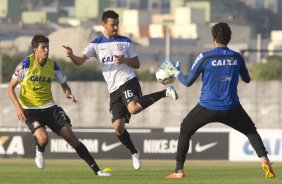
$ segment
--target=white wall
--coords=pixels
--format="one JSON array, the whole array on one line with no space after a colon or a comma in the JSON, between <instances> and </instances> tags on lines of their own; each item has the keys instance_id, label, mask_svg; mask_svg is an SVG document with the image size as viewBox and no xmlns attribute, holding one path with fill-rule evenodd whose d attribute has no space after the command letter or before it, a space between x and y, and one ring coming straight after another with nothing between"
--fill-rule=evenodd
<instances>
[{"instance_id":1,"label":"white wall","mask_svg":"<svg viewBox=\"0 0 282 184\"><path fill-rule=\"evenodd\" d=\"M109 96L105 82L68 82L71 88L78 101L77 104L70 103L65 97L59 84L53 84L53 95L58 104L63 107L71 119L74 127L111 127L111 116L109 112ZM253 120L258 128L282 128L282 81L258 82L252 81L249 85L242 82L239 83L239 96L242 104ZM174 83L179 95L179 100L177 101L167 98L160 100L137 115L133 115L129 127L134 128L154 128L175 127L179 127L182 120L187 114L198 102L199 96L200 94L201 82L197 82L188 88L176 81ZM18 123L14 107L7 93L7 85L2 85L0 88L0 127L16 127ZM162 84L155 82L149 82L140 84L143 90L143 95L164 89ZM227 127L217 123L206 126L212 128Z\"/></svg>"}]
</instances>

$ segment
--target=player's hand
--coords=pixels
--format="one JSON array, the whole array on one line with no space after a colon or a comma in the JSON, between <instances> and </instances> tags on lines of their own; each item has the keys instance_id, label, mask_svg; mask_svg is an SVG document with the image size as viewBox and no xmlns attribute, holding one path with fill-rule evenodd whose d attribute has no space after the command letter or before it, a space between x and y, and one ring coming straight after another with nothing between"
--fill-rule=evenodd
<instances>
[{"instance_id":1,"label":"player's hand","mask_svg":"<svg viewBox=\"0 0 282 184\"><path fill-rule=\"evenodd\" d=\"M180 70L180 65L178 61L176 64L174 64L168 59L167 59L162 63L161 68L162 68L166 71L171 75L175 75L173 76L176 77L181 73Z\"/></svg>"},{"instance_id":2,"label":"player's hand","mask_svg":"<svg viewBox=\"0 0 282 184\"><path fill-rule=\"evenodd\" d=\"M21 107L16 107L17 114L18 118L21 122L25 122L26 120L26 118L22 107L20 106Z\"/></svg>"},{"instance_id":3,"label":"player's hand","mask_svg":"<svg viewBox=\"0 0 282 184\"><path fill-rule=\"evenodd\" d=\"M65 48L67 58L68 57L74 56L73 55L73 51L71 47L62 45L63 48Z\"/></svg>"},{"instance_id":4,"label":"player's hand","mask_svg":"<svg viewBox=\"0 0 282 184\"><path fill-rule=\"evenodd\" d=\"M175 65L176 69L179 71L181 71L180 66L180 64L178 60Z\"/></svg>"},{"instance_id":5,"label":"player's hand","mask_svg":"<svg viewBox=\"0 0 282 184\"><path fill-rule=\"evenodd\" d=\"M77 103L78 102L72 94L68 94L67 96L66 94L66 98L71 100L72 102Z\"/></svg>"},{"instance_id":6,"label":"player's hand","mask_svg":"<svg viewBox=\"0 0 282 184\"><path fill-rule=\"evenodd\" d=\"M124 60L124 59L122 55L114 55L114 61L116 64L120 64L125 63Z\"/></svg>"}]
</instances>

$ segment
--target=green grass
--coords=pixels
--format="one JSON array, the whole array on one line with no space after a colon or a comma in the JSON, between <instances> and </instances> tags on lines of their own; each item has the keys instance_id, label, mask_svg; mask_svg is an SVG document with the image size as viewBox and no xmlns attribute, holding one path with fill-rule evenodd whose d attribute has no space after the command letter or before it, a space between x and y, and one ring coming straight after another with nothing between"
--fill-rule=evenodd
<instances>
[{"instance_id":1,"label":"green grass","mask_svg":"<svg viewBox=\"0 0 282 184\"><path fill-rule=\"evenodd\" d=\"M259 162L240 162L214 161L187 161L185 171L186 175L186 179L164 179L164 176L170 173L174 167L174 161L160 160L144 160L142 168L136 172L133 168L130 160L97 160L101 168L110 167L113 169L111 177L99 177L95 176L85 163L80 160L46 160L46 168L42 170L36 168L33 160L19 159L1 159L0 161L0 184L68 184L117 184L182 184L186 183L193 184L199 184L203 183L210 184L263 184L267 183L276 184L282 184L282 163L275 163L273 167L277 175L275 179L266 179L264 176L261 168Z\"/></svg>"}]
</instances>

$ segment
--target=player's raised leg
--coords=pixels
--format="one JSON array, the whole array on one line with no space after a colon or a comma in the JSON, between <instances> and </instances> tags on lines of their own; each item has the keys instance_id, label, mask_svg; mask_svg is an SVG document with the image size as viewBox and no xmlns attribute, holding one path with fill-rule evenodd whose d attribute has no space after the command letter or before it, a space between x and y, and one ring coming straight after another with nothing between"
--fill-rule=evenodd
<instances>
[{"instance_id":1,"label":"player's raised leg","mask_svg":"<svg viewBox=\"0 0 282 184\"><path fill-rule=\"evenodd\" d=\"M166 97L169 97L175 100L179 99L178 98L178 95L176 91L172 85L169 85L166 89Z\"/></svg>"},{"instance_id":2,"label":"player's raised leg","mask_svg":"<svg viewBox=\"0 0 282 184\"><path fill-rule=\"evenodd\" d=\"M264 172L266 178L273 178L275 177L275 173L269 160L267 157L261 157L262 161L262 165L261 165Z\"/></svg>"}]
</instances>

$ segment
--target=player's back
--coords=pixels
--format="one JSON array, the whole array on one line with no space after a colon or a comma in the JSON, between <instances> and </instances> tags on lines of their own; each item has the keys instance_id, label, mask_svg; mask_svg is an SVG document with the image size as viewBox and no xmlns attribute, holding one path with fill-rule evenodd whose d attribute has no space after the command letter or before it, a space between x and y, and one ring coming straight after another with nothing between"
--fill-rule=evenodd
<instances>
[{"instance_id":1,"label":"player's back","mask_svg":"<svg viewBox=\"0 0 282 184\"><path fill-rule=\"evenodd\" d=\"M218 110L224 110L229 109L233 107L239 103L239 99L237 93L237 87L240 73L241 69L245 64L243 59L240 54L226 47L216 48L210 51L203 53L202 63L202 81L203 83L200 100L200 104L205 107L209 109Z\"/></svg>"}]
</instances>

